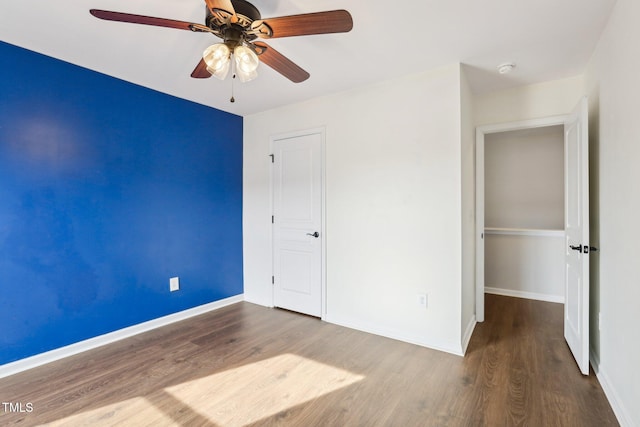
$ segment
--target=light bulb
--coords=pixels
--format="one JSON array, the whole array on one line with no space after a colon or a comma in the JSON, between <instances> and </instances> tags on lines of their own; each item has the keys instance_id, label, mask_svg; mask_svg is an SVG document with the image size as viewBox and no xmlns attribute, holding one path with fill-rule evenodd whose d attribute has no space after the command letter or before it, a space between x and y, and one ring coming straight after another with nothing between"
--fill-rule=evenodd
<instances>
[{"instance_id":1,"label":"light bulb","mask_svg":"<svg viewBox=\"0 0 640 427\"><path fill-rule=\"evenodd\" d=\"M246 46L237 46L234 50L234 60L235 60L237 76L241 82L247 82L257 77L257 68L259 64L259 59L255 52Z\"/></svg>"},{"instance_id":2,"label":"light bulb","mask_svg":"<svg viewBox=\"0 0 640 427\"><path fill-rule=\"evenodd\" d=\"M207 71L217 78L223 80L228 74L230 62L230 50L226 44L222 43L218 43L211 46L206 49L203 54L203 58L207 66Z\"/></svg>"}]
</instances>

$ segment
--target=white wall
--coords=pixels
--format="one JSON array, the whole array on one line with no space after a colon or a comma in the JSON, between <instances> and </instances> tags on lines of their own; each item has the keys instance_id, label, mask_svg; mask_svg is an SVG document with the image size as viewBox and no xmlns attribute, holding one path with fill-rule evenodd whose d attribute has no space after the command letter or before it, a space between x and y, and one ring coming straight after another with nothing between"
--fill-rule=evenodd
<instances>
[{"instance_id":1,"label":"white wall","mask_svg":"<svg viewBox=\"0 0 640 427\"><path fill-rule=\"evenodd\" d=\"M455 353L461 353L461 268L462 238L460 65L455 65L249 116L244 118L244 200L245 296L247 300L266 305L271 303L271 259L269 177L269 136L323 125L326 129L326 190L327 302L325 320ZM426 310L417 304L417 293L429 294L429 306Z\"/></svg>"},{"instance_id":2,"label":"white wall","mask_svg":"<svg viewBox=\"0 0 640 427\"><path fill-rule=\"evenodd\" d=\"M564 131L562 125L523 130L495 133L485 135L485 226L490 227L564 230Z\"/></svg>"},{"instance_id":3,"label":"white wall","mask_svg":"<svg viewBox=\"0 0 640 427\"><path fill-rule=\"evenodd\" d=\"M567 114L571 112L584 92L583 84L584 80L582 76L523 86L476 96L474 108L476 126L512 122Z\"/></svg>"},{"instance_id":4,"label":"white wall","mask_svg":"<svg viewBox=\"0 0 640 427\"><path fill-rule=\"evenodd\" d=\"M564 271L565 237L563 231L548 232L535 230L516 232L485 232L485 291L489 293L555 302L564 302Z\"/></svg>"},{"instance_id":5,"label":"white wall","mask_svg":"<svg viewBox=\"0 0 640 427\"><path fill-rule=\"evenodd\" d=\"M618 0L586 73L586 85L590 99L591 213L591 243L601 249L591 259L591 332L592 352L599 378L623 426L640 426L640 371L638 367L640 360L639 306L640 296L640 269L637 238L640 234L640 192L637 187L640 180L640 81L637 76L640 65L637 43L640 38L640 3L636 0ZM603 322L598 324L598 312Z\"/></svg>"}]
</instances>

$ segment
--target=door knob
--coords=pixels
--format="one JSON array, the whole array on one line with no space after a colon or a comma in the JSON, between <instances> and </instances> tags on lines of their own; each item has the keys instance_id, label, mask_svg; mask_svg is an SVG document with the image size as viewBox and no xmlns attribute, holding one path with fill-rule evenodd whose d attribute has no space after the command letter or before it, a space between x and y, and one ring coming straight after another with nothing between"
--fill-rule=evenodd
<instances>
[{"instance_id":1,"label":"door knob","mask_svg":"<svg viewBox=\"0 0 640 427\"><path fill-rule=\"evenodd\" d=\"M573 246L575 245L570 245L570 249L578 251L582 253L588 254L591 252L599 251L597 247L596 247L584 245L585 246L581 245Z\"/></svg>"},{"instance_id":2,"label":"door knob","mask_svg":"<svg viewBox=\"0 0 640 427\"><path fill-rule=\"evenodd\" d=\"M306 233L306 235L311 236L315 238L318 238L319 237L319 233L316 231L313 233Z\"/></svg>"}]
</instances>

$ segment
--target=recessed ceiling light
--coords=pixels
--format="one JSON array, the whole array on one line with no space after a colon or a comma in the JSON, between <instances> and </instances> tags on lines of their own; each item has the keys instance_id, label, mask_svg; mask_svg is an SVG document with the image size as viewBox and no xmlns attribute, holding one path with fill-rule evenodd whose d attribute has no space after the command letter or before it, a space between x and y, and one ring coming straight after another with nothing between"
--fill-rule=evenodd
<instances>
[{"instance_id":1,"label":"recessed ceiling light","mask_svg":"<svg viewBox=\"0 0 640 427\"><path fill-rule=\"evenodd\" d=\"M512 63L505 63L498 66L497 69L500 74L506 74L511 72L516 66L516 64Z\"/></svg>"}]
</instances>

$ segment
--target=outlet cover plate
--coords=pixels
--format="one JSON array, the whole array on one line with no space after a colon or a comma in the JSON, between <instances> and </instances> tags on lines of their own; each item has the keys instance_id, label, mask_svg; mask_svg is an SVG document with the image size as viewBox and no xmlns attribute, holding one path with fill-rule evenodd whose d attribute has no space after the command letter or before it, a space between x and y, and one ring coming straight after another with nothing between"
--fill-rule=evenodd
<instances>
[{"instance_id":1,"label":"outlet cover plate","mask_svg":"<svg viewBox=\"0 0 640 427\"><path fill-rule=\"evenodd\" d=\"M172 292L177 291L181 288L180 287L179 277L174 277L170 278L170 291Z\"/></svg>"},{"instance_id":2,"label":"outlet cover plate","mask_svg":"<svg viewBox=\"0 0 640 427\"><path fill-rule=\"evenodd\" d=\"M428 307L428 294L424 293L425 294L418 294L417 297L417 302L419 306L426 308Z\"/></svg>"}]
</instances>

